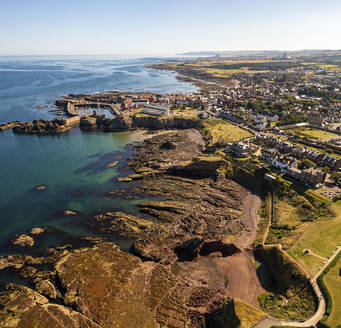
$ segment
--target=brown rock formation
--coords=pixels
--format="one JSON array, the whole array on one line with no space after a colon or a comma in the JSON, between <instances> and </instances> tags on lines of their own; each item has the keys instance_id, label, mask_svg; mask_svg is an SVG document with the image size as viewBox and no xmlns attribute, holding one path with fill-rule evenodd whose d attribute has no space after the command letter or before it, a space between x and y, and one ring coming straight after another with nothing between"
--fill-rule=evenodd
<instances>
[{"instance_id":1,"label":"brown rock formation","mask_svg":"<svg viewBox=\"0 0 341 328\"><path fill-rule=\"evenodd\" d=\"M19 236L12 241L12 244L17 246L26 247L33 247L34 245L34 239L32 237L25 234L23 234Z\"/></svg>"},{"instance_id":2,"label":"brown rock formation","mask_svg":"<svg viewBox=\"0 0 341 328\"><path fill-rule=\"evenodd\" d=\"M249 221L256 219L244 210L245 199L253 196L248 191L237 184L221 176L216 172L219 167L226 165L225 161L202 154L206 145L199 132L191 129L165 133L152 137L136 148L136 153L129 163L134 172L126 181L138 179L139 183L134 192L159 197L140 204L141 217L114 211L95 215L86 222L102 234L117 234L134 239L133 254L122 252L114 243L97 240L93 241L94 246L73 250L67 246L48 249L43 258L24 255L13 255L0 259L0 268L11 268L29 279L33 289L11 286L0 293L0 326L5 324L9 327L33 327L38 324L42 327L147 328L159 327L178 328L192 328L219 327L242 324L235 303L230 297L238 297L247 302L256 305L258 295L262 292L252 260L252 253L246 248L253 241L249 235L241 246L237 243ZM14 296L18 305L12 307ZM10 321L4 314L11 313Z\"/></svg>"},{"instance_id":3,"label":"brown rock formation","mask_svg":"<svg viewBox=\"0 0 341 328\"><path fill-rule=\"evenodd\" d=\"M37 134L42 135L60 133L64 132L70 129L71 125L66 125L66 120L62 119L55 119L51 121L43 119L39 119L41 120L35 120L31 122L21 122L17 124L12 128L14 133Z\"/></svg>"}]
</instances>

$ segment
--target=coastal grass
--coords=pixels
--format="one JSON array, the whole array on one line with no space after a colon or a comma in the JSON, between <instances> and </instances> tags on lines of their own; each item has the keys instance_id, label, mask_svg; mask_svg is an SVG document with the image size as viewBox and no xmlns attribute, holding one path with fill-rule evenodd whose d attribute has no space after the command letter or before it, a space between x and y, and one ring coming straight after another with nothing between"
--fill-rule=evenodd
<instances>
[{"instance_id":1,"label":"coastal grass","mask_svg":"<svg viewBox=\"0 0 341 328\"><path fill-rule=\"evenodd\" d=\"M269 292L265 292L258 297L258 300L263 311L276 318L288 320L304 320L308 318L312 314L311 310L311 306L314 306L312 301L306 298L304 293L295 295L294 297L287 299L283 295L276 294Z\"/></svg>"},{"instance_id":2,"label":"coastal grass","mask_svg":"<svg viewBox=\"0 0 341 328\"><path fill-rule=\"evenodd\" d=\"M181 117L190 118L197 118L200 112L199 110L189 106L180 106L177 108L172 110L173 115Z\"/></svg>"},{"instance_id":3,"label":"coastal grass","mask_svg":"<svg viewBox=\"0 0 341 328\"><path fill-rule=\"evenodd\" d=\"M235 298L232 299L224 298L220 303L212 318L209 319L209 326L216 327L246 328L251 328L255 326L260 320L266 317L266 313L252 306L247 304L240 300Z\"/></svg>"},{"instance_id":4,"label":"coastal grass","mask_svg":"<svg viewBox=\"0 0 341 328\"><path fill-rule=\"evenodd\" d=\"M266 244L282 244L285 249L289 249L296 241L303 232L306 225L307 218L316 216L316 210L312 204L304 197L293 192L291 194L283 197L274 196L274 207L273 211L274 213L273 221L270 227L268 235L266 240Z\"/></svg>"},{"instance_id":5,"label":"coastal grass","mask_svg":"<svg viewBox=\"0 0 341 328\"><path fill-rule=\"evenodd\" d=\"M266 313L247 304L238 299L234 300L235 307L235 311L240 321L240 323L239 327L242 328L251 328L262 319L266 316Z\"/></svg>"},{"instance_id":6,"label":"coastal grass","mask_svg":"<svg viewBox=\"0 0 341 328\"><path fill-rule=\"evenodd\" d=\"M303 232L307 221L311 221L317 218L319 214L318 206L320 206L320 202L314 202L309 199L313 197L305 193L308 192L299 193L292 190L289 194L280 197L274 196L274 215L273 222L270 228L269 235L267 241L268 244L274 244L279 243L283 245L284 249L288 249L294 244L297 239Z\"/></svg>"},{"instance_id":7,"label":"coastal grass","mask_svg":"<svg viewBox=\"0 0 341 328\"><path fill-rule=\"evenodd\" d=\"M212 75L216 77L226 77L235 74L242 74L240 73L247 74L266 73L270 71L268 70L249 70L249 67L240 67L242 68L234 69L228 69L210 68L206 69L205 72Z\"/></svg>"},{"instance_id":8,"label":"coastal grass","mask_svg":"<svg viewBox=\"0 0 341 328\"><path fill-rule=\"evenodd\" d=\"M330 294L332 301L332 307L331 312L326 322L332 327L337 327L341 322L341 277L340 273L341 267L341 258L339 258L335 266L331 268L331 269L324 277L324 282Z\"/></svg>"},{"instance_id":9,"label":"coastal grass","mask_svg":"<svg viewBox=\"0 0 341 328\"><path fill-rule=\"evenodd\" d=\"M319 268L323 266L323 262L325 261L321 258L315 255L311 254L306 254L305 251L307 248L304 246L300 245L289 250L288 253L299 262L303 265L312 276L316 274L318 272Z\"/></svg>"},{"instance_id":10,"label":"coastal grass","mask_svg":"<svg viewBox=\"0 0 341 328\"><path fill-rule=\"evenodd\" d=\"M304 137L306 137L315 139L319 139L323 141L330 141L331 139L340 138L340 135L333 133L317 129L313 128L307 128L303 129L296 129L292 130L292 134Z\"/></svg>"},{"instance_id":11,"label":"coastal grass","mask_svg":"<svg viewBox=\"0 0 341 328\"><path fill-rule=\"evenodd\" d=\"M322 219L309 223L302 234L297 240L289 251L289 253L305 266L311 274L316 274L321 266L324 260L312 255L308 256L303 254L303 249L311 249L313 253L323 258L327 258L332 255L332 253L341 242L341 200L331 204L331 208L335 213L335 218L329 219Z\"/></svg>"},{"instance_id":12,"label":"coastal grass","mask_svg":"<svg viewBox=\"0 0 341 328\"><path fill-rule=\"evenodd\" d=\"M270 216L270 204L271 198L270 200L270 195L267 195L262 201L261 206L259 210L259 217L258 228L255 240L253 245L256 247L261 246L265 237L266 232L271 219Z\"/></svg>"},{"instance_id":13,"label":"coastal grass","mask_svg":"<svg viewBox=\"0 0 341 328\"><path fill-rule=\"evenodd\" d=\"M305 320L313 314L316 306L316 302L313 291L307 280L305 274L299 266L293 262L291 258L278 247L268 246L255 249L255 254L257 262L256 265L257 274L263 287L266 291L257 298L260 306L263 311L275 317L288 320Z\"/></svg>"},{"instance_id":14,"label":"coastal grass","mask_svg":"<svg viewBox=\"0 0 341 328\"><path fill-rule=\"evenodd\" d=\"M294 206L285 200L275 199L274 202L274 221L277 225L281 225L296 226L298 221L299 221L299 216Z\"/></svg>"},{"instance_id":15,"label":"coastal grass","mask_svg":"<svg viewBox=\"0 0 341 328\"><path fill-rule=\"evenodd\" d=\"M210 143L210 145L225 145L230 142L235 142L253 135L249 132L236 126L221 119L211 119L203 122L203 125L201 131L203 135Z\"/></svg>"}]
</instances>

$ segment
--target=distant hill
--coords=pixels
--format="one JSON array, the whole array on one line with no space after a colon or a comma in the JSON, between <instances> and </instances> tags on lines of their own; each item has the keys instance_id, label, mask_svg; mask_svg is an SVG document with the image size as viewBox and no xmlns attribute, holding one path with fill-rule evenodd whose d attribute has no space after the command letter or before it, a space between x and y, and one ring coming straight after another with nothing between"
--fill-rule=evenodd
<instances>
[{"instance_id":1,"label":"distant hill","mask_svg":"<svg viewBox=\"0 0 341 328\"><path fill-rule=\"evenodd\" d=\"M206 51L188 52L179 54L179 55L198 56L230 56L234 57L249 56L277 56L289 54L290 55L311 55L324 54L338 52L341 50L330 50L306 49L304 50L293 51L275 50L249 50L227 51Z\"/></svg>"}]
</instances>

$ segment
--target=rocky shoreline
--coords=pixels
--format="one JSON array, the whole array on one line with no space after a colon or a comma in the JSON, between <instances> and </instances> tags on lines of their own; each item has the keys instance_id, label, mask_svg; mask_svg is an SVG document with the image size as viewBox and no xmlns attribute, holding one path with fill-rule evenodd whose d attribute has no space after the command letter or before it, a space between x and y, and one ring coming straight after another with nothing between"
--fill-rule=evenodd
<instances>
[{"instance_id":1,"label":"rocky shoreline","mask_svg":"<svg viewBox=\"0 0 341 328\"><path fill-rule=\"evenodd\" d=\"M135 147L134 155L127 163L133 171L126 180L140 180L134 192L157 197L162 200L140 203L140 216L135 216L113 211L89 217L84 223L104 235L118 234L133 239L131 254L120 251L116 245L101 238L84 240L90 246L78 248L67 245L46 250L44 256L12 255L0 259L1 269L10 268L29 280L29 288L12 284L6 286L0 294L0 323L8 327L20 327L33 326L38 322L46 326L63 327L155 327L222 327L219 323L226 313L234 320L242 320L238 315L238 306L246 306L243 302L254 305L250 309L260 318L265 315L257 308L257 297L263 290L258 280L250 246L253 240L253 235L243 235L243 231L257 222L258 197L236 183L225 178L219 171L227 163L205 153L206 142L195 128L163 132L149 138ZM32 247L35 236L31 233L20 239L23 244ZM123 190L112 190L108 193L113 197ZM250 204L255 207L250 213L244 208Z\"/></svg>"}]
</instances>

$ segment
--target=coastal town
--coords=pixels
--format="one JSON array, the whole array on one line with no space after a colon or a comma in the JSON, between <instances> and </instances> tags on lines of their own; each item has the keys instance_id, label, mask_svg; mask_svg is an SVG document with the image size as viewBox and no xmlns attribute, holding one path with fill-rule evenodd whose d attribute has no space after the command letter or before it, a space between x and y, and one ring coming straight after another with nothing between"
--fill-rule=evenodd
<instances>
[{"instance_id":1,"label":"coastal town","mask_svg":"<svg viewBox=\"0 0 341 328\"><path fill-rule=\"evenodd\" d=\"M285 54L278 58L218 58L180 61L158 65L152 69L168 69L176 71L179 79L196 84L200 89L192 93L159 94L147 92L120 92L114 91L91 94L71 94L58 98L51 110L56 116L50 120L18 121L5 123L0 126L1 131L12 129L13 133L44 136L68 133L74 126L85 132L97 131L106 132L139 131L148 136L145 142L135 148L135 153L127 164L132 170L129 175L116 178L120 184L141 183L135 192L158 196L167 200L140 203L141 218L118 212L100 213L87 222L92 228L106 234L114 232L133 239L133 253L142 259L166 265L177 265L176 270L185 276L190 272L206 285L223 290L222 295L236 297L232 306L249 307L255 318L247 327L295 326L302 327L314 326L329 328L328 323L340 317L340 301L338 289L340 264L341 186L341 56L333 54L325 54L312 57L291 57ZM252 284L252 293L247 284L232 293L228 287L241 284L234 270L242 270ZM271 286L263 289L259 282L258 268L266 264ZM29 242L32 248L36 237L32 232L19 236L11 242L15 246ZM218 259L231 257L240 254L242 264L227 269ZM127 190L110 190L107 195L125 195L133 197ZM213 265L220 269L209 278L205 277ZM105 164L107 169L117 167L119 160ZM167 306L163 304L165 320L170 320ZM199 309L194 316L195 320L204 320ZM212 217L223 217L225 221L212 223ZM66 215L78 215L77 211L65 210ZM7 258L2 266L15 265ZM231 272L222 278L216 275L226 271ZM277 266L287 274L278 276ZM36 191L46 190L46 186L37 186ZM239 223L234 223L239 214L243 216ZM151 223L146 217L163 224ZM213 256L207 263L205 256ZM245 304L238 305L240 297ZM63 270L56 273L63 276ZM177 328L183 324L177 321ZM190 283L188 293L192 292Z\"/></svg>"},{"instance_id":2,"label":"coastal town","mask_svg":"<svg viewBox=\"0 0 341 328\"><path fill-rule=\"evenodd\" d=\"M211 88L188 94L121 93L117 92L102 93L91 95L71 95L56 101L57 115L64 116L51 121L35 121L31 123L11 122L0 126L1 130L12 128L15 133L61 133L78 124L85 129L97 128L96 123L105 118L114 122L114 117L128 116L133 117L144 115L155 117L197 117L202 120L219 120L230 123L249 132L254 136L242 141L238 140L233 143L226 143L226 155L258 161L257 165L266 167L275 173L295 179L314 188L325 187L325 180L330 187L323 191L325 195L332 198L341 194L338 184L339 170L341 166L341 73L337 63L327 65L323 62L330 59L326 56L316 62L298 61L296 64L287 57L266 61L250 58L250 63L265 65L269 63L277 65L276 69L248 74L241 72L232 74L234 86ZM131 128L131 125L120 127L114 125L109 131ZM237 59L231 66L239 63ZM218 60L220 66L223 59Z\"/></svg>"},{"instance_id":3,"label":"coastal town","mask_svg":"<svg viewBox=\"0 0 341 328\"><path fill-rule=\"evenodd\" d=\"M137 1L115 0L52 1L35 0L31 1L0 1L0 170L0 328L341 328L341 0L316 1L308 0L270 1L188 0Z\"/></svg>"}]
</instances>

